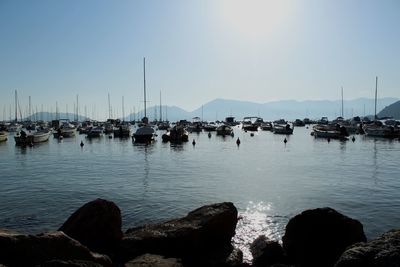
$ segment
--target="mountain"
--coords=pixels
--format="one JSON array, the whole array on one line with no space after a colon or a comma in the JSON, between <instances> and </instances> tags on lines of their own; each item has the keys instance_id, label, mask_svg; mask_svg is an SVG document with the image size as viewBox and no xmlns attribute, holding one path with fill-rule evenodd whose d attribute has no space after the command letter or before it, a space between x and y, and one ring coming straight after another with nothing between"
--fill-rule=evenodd
<instances>
[{"instance_id":1,"label":"mountain","mask_svg":"<svg viewBox=\"0 0 400 267\"><path fill-rule=\"evenodd\" d=\"M400 118L400 101L398 101L390 105L385 107L383 110L378 113L378 117L380 118L385 117L391 117L397 120L399 120Z\"/></svg>"},{"instance_id":2,"label":"mountain","mask_svg":"<svg viewBox=\"0 0 400 267\"><path fill-rule=\"evenodd\" d=\"M331 120L341 115L341 100L327 101L329 100L312 100L302 101L288 100L263 103L223 99L216 99L207 103L195 110L190 112L184 110L177 107L167 107L168 113L167 120L174 121L182 119L190 120L194 117L199 117L208 121L223 120L228 116L234 116L238 121L247 116L258 116L268 120L273 120L281 118L292 120L299 118L301 119L307 117L313 119L317 119L326 116ZM344 117L347 118L355 116L364 116L370 114L374 114L374 99L362 98L344 101ZM382 98L378 100L378 108L389 105L399 100L398 98ZM148 108L147 114L150 119L159 118L159 107L153 107ZM139 114L136 114L136 118L142 118L143 111ZM165 106L163 106L163 120L165 117ZM157 116L154 116L157 108ZM126 120L131 116L135 115L129 115Z\"/></svg>"}]
</instances>

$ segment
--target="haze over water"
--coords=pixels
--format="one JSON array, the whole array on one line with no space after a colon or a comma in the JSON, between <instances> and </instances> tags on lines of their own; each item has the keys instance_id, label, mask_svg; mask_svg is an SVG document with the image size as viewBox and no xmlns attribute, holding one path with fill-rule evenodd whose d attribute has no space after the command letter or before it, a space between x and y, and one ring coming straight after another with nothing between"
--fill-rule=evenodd
<instances>
[{"instance_id":1,"label":"haze over water","mask_svg":"<svg viewBox=\"0 0 400 267\"><path fill-rule=\"evenodd\" d=\"M52 138L46 143L29 148L16 147L13 138L0 145L0 204L0 228L9 228L31 233L55 230L80 206L96 198L104 198L115 202L122 209L123 229L148 223L158 222L187 214L191 210L202 205L225 201L232 201L238 209L241 217L234 242L248 254L246 246L260 234L265 234L271 238L279 240L290 217L306 209L329 206L362 222L368 238L372 238L388 230L399 227L400 215L397 211L400 207L400 170L398 166L398 157L400 150L400 142L357 136L355 142L326 141L312 138L310 129L296 127L293 135L288 137L288 144L282 143L285 136L259 131L253 136L235 127L235 137L224 138L213 135L209 139L206 133L190 134L190 141L195 138L196 146L189 143L174 146L161 142L161 130L156 143L146 146L133 144L131 139L110 139L106 137L89 140L83 135L61 141ZM235 143L237 136L242 140L239 148ZM82 139L86 145L82 148L78 145Z\"/></svg>"}]
</instances>

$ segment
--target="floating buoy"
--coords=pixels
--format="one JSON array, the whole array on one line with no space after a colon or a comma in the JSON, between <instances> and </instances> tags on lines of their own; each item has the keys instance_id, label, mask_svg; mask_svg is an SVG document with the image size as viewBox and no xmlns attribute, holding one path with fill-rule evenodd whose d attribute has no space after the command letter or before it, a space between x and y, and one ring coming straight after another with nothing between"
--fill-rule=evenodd
<instances>
[{"instance_id":1,"label":"floating buoy","mask_svg":"<svg viewBox=\"0 0 400 267\"><path fill-rule=\"evenodd\" d=\"M288 142L286 138L284 138L284 143L286 144Z\"/></svg>"},{"instance_id":2,"label":"floating buoy","mask_svg":"<svg viewBox=\"0 0 400 267\"><path fill-rule=\"evenodd\" d=\"M329 144L330 141L330 138L328 136L327 140Z\"/></svg>"},{"instance_id":3,"label":"floating buoy","mask_svg":"<svg viewBox=\"0 0 400 267\"><path fill-rule=\"evenodd\" d=\"M83 147L84 145L83 141L81 141L80 146Z\"/></svg>"},{"instance_id":4,"label":"floating buoy","mask_svg":"<svg viewBox=\"0 0 400 267\"><path fill-rule=\"evenodd\" d=\"M209 131L208 136L210 139L211 137L211 133Z\"/></svg>"},{"instance_id":5,"label":"floating buoy","mask_svg":"<svg viewBox=\"0 0 400 267\"><path fill-rule=\"evenodd\" d=\"M355 137L353 135L352 140L352 142L355 142Z\"/></svg>"},{"instance_id":6,"label":"floating buoy","mask_svg":"<svg viewBox=\"0 0 400 267\"><path fill-rule=\"evenodd\" d=\"M193 139L192 144L194 147L196 144L196 143L195 139Z\"/></svg>"},{"instance_id":7,"label":"floating buoy","mask_svg":"<svg viewBox=\"0 0 400 267\"><path fill-rule=\"evenodd\" d=\"M111 139L113 138L112 135L109 135L108 138Z\"/></svg>"},{"instance_id":8,"label":"floating buoy","mask_svg":"<svg viewBox=\"0 0 400 267\"><path fill-rule=\"evenodd\" d=\"M232 130L231 135L231 137L234 137L234 132Z\"/></svg>"},{"instance_id":9,"label":"floating buoy","mask_svg":"<svg viewBox=\"0 0 400 267\"><path fill-rule=\"evenodd\" d=\"M251 133L250 136L253 137L254 135L254 133Z\"/></svg>"},{"instance_id":10,"label":"floating buoy","mask_svg":"<svg viewBox=\"0 0 400 267\"><path fill-rule=\"evenodd\" d=\"M63 136L61 134L59 137L59 140L62 140L63 138Z\"/></svg>"},{"instance_id":11,"label":"floating buoy","mask_svg":"<svg viewBox=\"0 0 400 267\"><path fill-rule=\"evenodd\" d=\"M239 146L241 142L239 138L239 136L236 141L236 144Z\"/></svg>"}]
</instances>

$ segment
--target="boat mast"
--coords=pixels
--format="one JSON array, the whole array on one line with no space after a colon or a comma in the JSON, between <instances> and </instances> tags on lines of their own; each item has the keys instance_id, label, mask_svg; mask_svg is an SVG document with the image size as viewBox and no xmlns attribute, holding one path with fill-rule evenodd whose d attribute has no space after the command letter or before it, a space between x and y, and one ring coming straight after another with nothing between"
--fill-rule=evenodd
<instances>
[{"instance_id":1,"label":"boat mast","mask_svg":"<svg viewBox=\"0 0 400 267\"><path fill-rule=\"evenodd\" d=\"M377 90L378 78L376 75L376 83L375 98L375 115L374 117L376 121L377 119Z\"/></svg>"},{"instance_id":2,"label":"boat mast","mask_svg":"<svg viewBox=\"0 0 400 267\"><path fill-rule=\"evenodd\" d=\"M109 119L111 119L112 115L111 117L111 112L110 99L110 95L108 92L108 101L109 115Z\"/></svg>"},{"instance_id":3,"label":"boat mast","mask_svg":"<svg viewBox=\"0 0 400 267\"><path fill-rule=\"evenodd\" d=\"M17 90L15 90L15 122L19 121L18 120L18 114L17 110L18 102L17 104L18 100L17 95Z\"/></svg>"},{"instance_id":4,"label":"boat mast","mask_svg":"<svg viewBox=\"0 0 400 267\"><path fill-rule=\"evenodd\" d=\"M122 120L124 123L125 119L124 121L125 116L124 109L124 96L122 96Z\"/></svg>"},{"instance_id":5,"label":"boat mast","mask_svg":"<svg viewBox=\"0 0 400 267\"><path fill-rule=\"evenodd\" d=\"M343 106L344 108L343 101L343 85L341 88L341 100L342 98L341 105L341 115L343 119L344 117L344 111Z\"/></svg>"},{"instance_id":6,"label":"boat mast","mask_svg":"<svg viewBox=\"0 0 400 267\"><path fill-rule=\"evenodd\" d=\"M161 89L160 91L160 123L162 120L162 109L161 96Z\"/></svg>"},{"instance_id":7,"label":"boat mast","mask_svg":"<svg viewBox=\"0 0 400 267\"><path fill-rule=\"evenodd\" d=\"M146 108L146 82L145 67L145 56L143 59L143 66L144 82L144 117L147 117Z\"/></svg>"},{"instance_id":8,"label":"boat mast","mask_svg":"<svg viewBox=\"0 0 400 267\"><path fill-rule=\"evenodd\" d=\"M29 96L29 121L32 121L31 104L31 96Z\"/></svg>"}]
</instances>

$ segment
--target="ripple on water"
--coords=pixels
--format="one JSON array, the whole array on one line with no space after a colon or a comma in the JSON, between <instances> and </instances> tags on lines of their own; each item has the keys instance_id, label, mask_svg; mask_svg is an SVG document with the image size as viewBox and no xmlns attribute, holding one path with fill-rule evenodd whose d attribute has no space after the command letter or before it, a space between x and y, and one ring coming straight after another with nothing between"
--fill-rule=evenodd
<instances>
[{"instance_id":1,"label":"ripple on water","mask_svg":"<svg viewBox=\"0 0 400 267\"><path fill-rule=\"evenodd\" d=\"M273 240L280 241L283 232L282 225L285 225L280 221L288 219L273 214L272 204L261 202L255 203L250 201L244 211L239 213L239 219L236 230L236 234L233 240L233 244L243 252L243 258L245 262L251 262L252 258L252 255L250 251L250 245L255 239L261 235L265 235L268 239Z\"/></svg>"}]
</instances>

